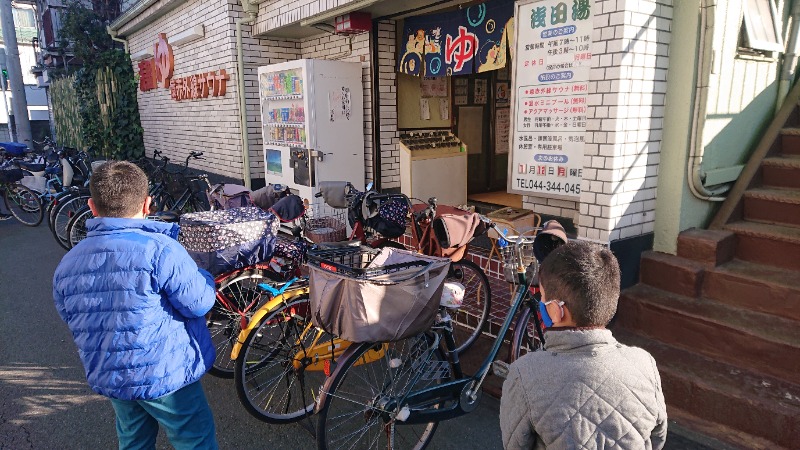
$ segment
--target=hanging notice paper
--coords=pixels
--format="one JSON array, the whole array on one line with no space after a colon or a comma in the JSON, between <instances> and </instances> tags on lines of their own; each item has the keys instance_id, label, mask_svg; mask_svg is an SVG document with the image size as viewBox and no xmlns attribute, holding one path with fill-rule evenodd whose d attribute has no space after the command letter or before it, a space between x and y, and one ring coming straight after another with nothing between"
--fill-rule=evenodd
<instances>
[{"instance_id":1,"label":"hanging notice paper","mask_svg":"<svg viewBox=\"0 0 800 450\"><path fill-rule=\"evenodd\" d=\"M420 101L420 118L423 120L430 120L430 106L429 102L427 98L421 98Z\"/></svg>"},{"instance_id":2,"label":"hanging notice paper","mask_svg":"<svg viewBox=\"0 0 800 450\"><path fill-rule=\"evenodd\" d=\"M588 87L592 55L593 11L597 6L594 0L567 3L562 0L543 0L516 4L515 18L526 18L517 22L514 44L515 58L513 84L512 141L508 191L520 194L534 194L538 196L576 199L580 197L587 116Z\"/></svg>"},{"instance_id":3,"label":"hanging notice paper","mask_svg":"<svg viewBox=\"0 0 800 450\"><path fill-rule=\"evenodd\" d=\"M440 116L442 120L449 120L450 118L449 107L450 107L449 103L449 99L445 98L440 98L439 101L439 106Z\"/></svg>"},{"instance_id":4,"label":"hanging notice paper","mask_svg":"<svg viewBox=\"0 0 800 450\"><path fill-rule=\"evenodd\" d=\"M456 106L460 106L467 105L468 103L468 99L467 95L456 95L454 99L454 103Z\"/></svg>"},{"instance_id":5,"label":"hanging notice paper","mask_svg":"<svg viewBox=\"0 0 800 450\"><path fill-rule=\"evenodd\" d=\"M421 77L420 81L420 85L422 97L447 97L447 77Z\"/></svg>"},{"instance_id":6,"label":"hanging notice paper","mask_svg":"<svg viewBox=\"0 0 800 450\"><path fill-rule=\"evenodd\" d=\"M488 84L486 79L476 79L474 89L474 104L487 104L487 88Z\"/></svg>"},{"instance_id":7,"label":"hanging notice paper","mask_svg":"<svg viewBox=\"0 0 800 450\"><path fill-rule=\"evenodd\" d=\"M510 108L499 108L496 110L495 125L495 154L505 154L509 153L509 136L511 123L510 122Z\"/></svg>"}]
</instances>

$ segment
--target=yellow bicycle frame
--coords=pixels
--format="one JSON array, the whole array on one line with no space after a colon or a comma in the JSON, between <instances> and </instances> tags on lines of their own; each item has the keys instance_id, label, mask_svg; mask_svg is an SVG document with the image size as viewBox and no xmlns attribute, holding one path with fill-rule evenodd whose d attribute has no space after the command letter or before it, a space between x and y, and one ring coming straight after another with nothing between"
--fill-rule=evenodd
<instances>
[{"instance_id":1,"label":"yellow bicycle frame","mask_svg":"<svg viewBox=\"0 0 800 450\"><path fill-rule=\"evenodd\" d=\"M325 362L339 357L352 343L348 341L338 338L320 343L318 342L324 332L317 331L313 324L308 323L301 335L301 339L309 333L318 333L311 346L304 351L300 350L292 359L296 370L302 368L304 359L309 356L314 361L304 369L311 371L330 371L330 366L326 367ZM287 291L273 298L257 310L250 319L246 328L241 330L236 342L232 347L231 354L231 359L236 360L244 343L251 332L261 324L261 319L279 307L295 298L309 293L309 287L305 286ZM384 343L380 349L366 353L364 361L359 361L356 365L372 362L382 358L388 345Z\"/></svg>"},{"instance_id":2,"label":"yellow bicycle frame","mask_svg":"<svg viewBox=\"0 0 800 450\"><path fill-rule=\"evenodd\" d=\"M288 290L270 300L259 308L248 321L248 325L240 331L237 341L232 347L231 354L231 359L236 360L243 344L251 332L261 323L261 319L266 315L272 312L278 307L296 297L308 294L309 290L308 286L304 286Z\"/></svg>"}]
</instances>

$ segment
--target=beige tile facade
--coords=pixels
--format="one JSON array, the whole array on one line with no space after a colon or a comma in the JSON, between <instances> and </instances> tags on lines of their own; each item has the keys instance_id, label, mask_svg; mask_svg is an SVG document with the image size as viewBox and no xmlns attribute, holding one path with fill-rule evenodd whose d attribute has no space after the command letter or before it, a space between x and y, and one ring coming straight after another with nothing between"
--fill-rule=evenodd
<instances>
[{"instance_id":1,"label":"beige tile facade","mask_svg":"<svg viewBox=\"0 0 800 450\"><path fill-rule=\"evenodd\" d=\"M593 65L591 76L582 192L579 202L524 196L523 205L540 213L574 219L580 238L606 242L653 232L656 188L663 120L669 42L671 38L672 0L599 0L594 2ZM174 103L165 89L139 94L147 151L157 148L176 159L192 150L202 150L213 156L200 168L241 179L242 165L236 86L235 20L244 16L238 0L190 0L128 37L132 53L153 45L158 32L170 35L197 24L205 25L205 38L175 49L175 76L225 68L231 76L226 97ZM264 177L256 72L259 66L301 58L322 58L361 62L364 88L365 181L373 180L373 118L377 112L379 119L380 168L382 189L400 187L395 61L396 29L395 21L380 21L377 33L377 67L372 67L370 32L348 37L323 34L299 40L262 37L274 31L325 11L353 2L345 0L268 0L260 5L255 26L244 26L245 79L252 178ZM373 103L372 70L377 70L379 106Z\"/></svg>"}]
</instances>

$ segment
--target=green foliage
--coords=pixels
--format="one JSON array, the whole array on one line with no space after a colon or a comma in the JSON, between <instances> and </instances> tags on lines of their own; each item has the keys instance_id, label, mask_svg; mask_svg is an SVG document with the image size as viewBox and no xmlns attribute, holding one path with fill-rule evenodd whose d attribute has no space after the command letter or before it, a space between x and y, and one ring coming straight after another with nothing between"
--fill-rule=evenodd
<instances>
[{"instance_id":1,"label":"green foliage","mask_svg":"<svg viewBox=\"0 0 800 450\"><path fill-rule=\"evenodd\" d=\"M53 80L50 84L50 98L53 109L54 125L56 134L62 145L77 148L83 148L80 114L77 93L75 89L75 77L71 76Z\"/></svg>"},{"instance_id":2,"label":"green foliage","mask_svg":"<svg viewBox=\"0 0 800 450\"><path fill-rule=\"evenodd\" d=\"M73 54L83 62L83 66L74 73L74 85L78 101L83 143L98 156L117 159L136 159L144 156L143 132L140 122L137 97L137 86L130 58L109 35L105 29L110 20L84 7L77 1L73 0L62 17L62 35L65 40L71 42ZM114 10L113 0L103 0L105 11Z\"/></svg>"}]
</instances>

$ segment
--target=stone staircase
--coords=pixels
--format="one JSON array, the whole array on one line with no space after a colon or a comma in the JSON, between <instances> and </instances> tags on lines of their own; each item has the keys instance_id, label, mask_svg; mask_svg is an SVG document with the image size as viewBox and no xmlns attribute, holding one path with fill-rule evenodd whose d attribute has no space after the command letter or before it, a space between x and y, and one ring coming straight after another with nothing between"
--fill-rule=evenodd
<instances>
[{"instance_id":1,"label":"stone staircase","mask_svg":"<svg viewBox=\"0 0 800 450\"><path fill-rule=\"evenodd\" d=\"M751 174L736 187L709 230L688 230L679 235L677 256L648 251L642 257L639 284L623 291L613 329L620 341L647 349L657 359L671 419L686 427L711 436L736 448L757 449L800 448L800 129L786 125L799 122L796 110L784 114L770 142L764 143L760 158L752 164Z\"/></svg>"}]
</instances>

